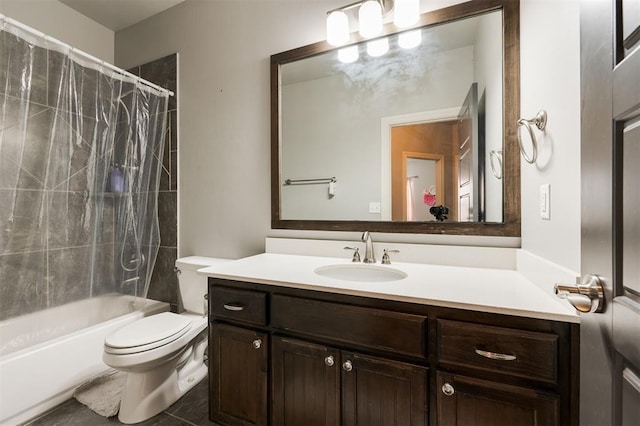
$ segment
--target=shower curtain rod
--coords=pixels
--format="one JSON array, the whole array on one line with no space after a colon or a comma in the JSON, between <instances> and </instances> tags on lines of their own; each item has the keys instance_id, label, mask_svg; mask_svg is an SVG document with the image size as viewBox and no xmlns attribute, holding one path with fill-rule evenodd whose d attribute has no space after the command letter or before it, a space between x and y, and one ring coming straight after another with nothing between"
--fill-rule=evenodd
<instances>
[{"instance_id":1,"label":"shower curtain rod","mask_svg":"<svg viewBox=\"0 0 640 426\"><path fill-rule=\"evenodd\" d=\"M168 94L168 96L175 96L174 92L164 88L131 73L94 56L87 53L59 40L0 13L0 20L3 24L7 23L34 36L44 39L44 41L56 44L65 49L67 49L72 53L76 54L83 57L88 60L98 64L126 77L130 78L150 88L160 92Z\"/></svg>"}]
</instances>

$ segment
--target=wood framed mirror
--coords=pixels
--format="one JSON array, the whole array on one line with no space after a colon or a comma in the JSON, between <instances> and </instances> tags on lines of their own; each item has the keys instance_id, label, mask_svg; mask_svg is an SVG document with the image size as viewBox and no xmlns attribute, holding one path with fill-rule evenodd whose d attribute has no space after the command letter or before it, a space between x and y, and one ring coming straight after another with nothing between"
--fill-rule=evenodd
<instances>
[{"instance_id":1,"label":"wood framed mirror","mask_svg":"<svg viewBox=\"0 0 640 426\"><path fill-rule=\"evenodd\" d=\"M515 0L473 0L423 14L413 28L400 32L391 24L387 24L379 40L386 39L389 46L397 46L401 34L420 29L422 46L412 50L390 47L387 54L377 57L367 56L366 42L353 33L350 47L359 49L358 60L343 64L337 60L338 49L320 42L271 56L271 173L272 229L281 229L467 235L520 237L520 163L516 124L520 113L519 26L519 2ZM393 161L398 155L402 158L437 157L439 182L408 185L410 176L392 177ZM409 143L404 149L396 148L395 133L404 133L400 126L441 125L439 130L416 130L424 141L447 141L452 148L437 148L430 152ZM491 173L489 151L502 153L502 176ZM434 207L447 207L444 219L428 213ZM402 173L417 176L403 163Z\"/></svg>"}]
</instances>

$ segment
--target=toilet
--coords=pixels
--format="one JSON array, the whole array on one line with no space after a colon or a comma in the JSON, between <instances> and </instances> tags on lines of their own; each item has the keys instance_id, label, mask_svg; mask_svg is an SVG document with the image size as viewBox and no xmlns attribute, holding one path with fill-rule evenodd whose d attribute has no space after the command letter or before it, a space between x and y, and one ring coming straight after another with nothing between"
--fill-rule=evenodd
<instances>
[{"instance_id":1,"label":"toilet","mask_svg":"<svg viewBox=\"0 0 640 426\"><path fill-rule=\"evenodd\" d=\"M105 337L103 356L103 360L109 367L128 373L123 389L118 417L121 423L130 424L144 421L166 409L205 377L208 370L204 360L204 355L208 342L207 329L208 320L206 313L207 278L197 274L196 270L231 260L225 259L192 256L179 259L176 262L180 292L186 312L179 314L165 312L143 318L114 331Z\"/></svg>"}]
</instances>

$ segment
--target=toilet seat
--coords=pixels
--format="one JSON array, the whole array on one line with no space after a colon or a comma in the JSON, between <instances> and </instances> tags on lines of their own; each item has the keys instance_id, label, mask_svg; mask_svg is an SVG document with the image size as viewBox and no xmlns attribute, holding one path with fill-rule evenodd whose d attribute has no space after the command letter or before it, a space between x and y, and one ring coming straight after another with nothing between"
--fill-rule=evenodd
<instances>
[{"instance_id":1,"label":"toilet seat","mask_svg":"<svg viewBox=\"0 0 640 426\"><path fill-rule=\"evenodd\" d=\"M178 355L183 351L188 349L187 344L198 335L206 331L208 322L208 318L191 315L179 314L166 312L138 320L137 323L149 319L150 327L136 324L134 330L144 333L150 329L158 330L155 335L142 340L150 343L132 346L128 348L114 348L106 342L114 344L131 344L132 340L124 338L120 340L113 340L115 335L119 330L105 338L103 354L103 362L111 367L125 371L132 369L139 371L146 371L164 363L170 358ZM161 315L170 317L161 321L152 319ZM167 329L163 331L161 324L168 324ZM124 330L122 335L131 332ZM185 320L187 324L184 328ZM129 325L134 326L134 322Z\"/></svg>"},{"instance_id":2,"label":"toilet seat","mask_svg":"<svg viewBox=\"0 0 640 426\"><path fill-rule=\"evenodd\" d=\"M105 352L116 355L128 355L152 350L168 344L178 339L186 334L191 328L192 321L188 318L180 315L168 312L144 318L117 330L109 335L105 339L104 346Z\"/></svg>"}]
</instances>

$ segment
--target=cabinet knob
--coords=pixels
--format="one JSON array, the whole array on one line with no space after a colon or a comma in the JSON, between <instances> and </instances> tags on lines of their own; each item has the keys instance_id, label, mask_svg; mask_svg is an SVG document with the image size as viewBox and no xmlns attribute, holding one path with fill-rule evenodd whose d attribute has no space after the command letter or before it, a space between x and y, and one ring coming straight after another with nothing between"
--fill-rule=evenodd
<instances>
[{"instance_id":1,"label":"cabinet knob","mask_svg":"<svg viewBox=\"0 0 640 426\"><path fill-rule=\"evenodd\" d=\"M342 366L345 371L349 372L353 370L352 362L348 360L349 361L345 361Z\"/></svg>"},{"instance_id":2,"label":"cabinet knob","mask_svg":"<svg viewBox=\"0 0 640 426\"><path fill-rule=\"evenodd\" d=\"M261 339L257 339L252 342L252 344L253 348L258 349L260 349L262 344L262 343Z\"/></svg>"},{"instance_id":3,"label":"cabinet knob","mask_svg":"<svg viewBox=\"0 0 640 426\"><path fill-rule=\"evenodd\" d=\"M442 391L446 396L450 396L454 395L455 391L454 387L449 383L444 383L441 389Z\"/></svg>"},{"instance_id":4,"label":"cabinet knob","mask_svg":"<svg viewBox=\"0 0 640 426\"><path fill-rule=\"evenodd\" d=\"M326 366L331 367L333 366L335 362L334 361L334 357L332 356L326 356L324 360Z\"/></svg>"}]
</instances>

